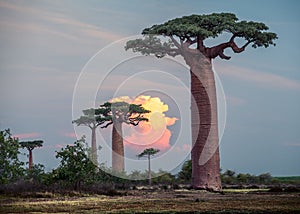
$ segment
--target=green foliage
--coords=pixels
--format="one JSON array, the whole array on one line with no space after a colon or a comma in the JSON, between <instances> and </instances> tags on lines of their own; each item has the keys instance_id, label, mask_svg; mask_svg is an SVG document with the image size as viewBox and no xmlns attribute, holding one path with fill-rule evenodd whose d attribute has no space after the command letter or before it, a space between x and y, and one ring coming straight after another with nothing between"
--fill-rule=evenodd
<instances>
[{"instance_id":1,"label":"green foliage","mask_svg":"<svg viewBox=\"0 0 300 214\"><path fill-rule=\"evenodd\" d=\"M164 171L160 169L159 172L153 174L153 183L156 184L160 184L169 185L174 184L175 180L175 176L168 172Z\"/></svg>"},{"instance_id":2,"label":"green foliage","mask_svg":"<svg viewBox=\"0 0 300 214\"><path fill-rule=\"evenodd\" d=\"M190 160L186 161L183 165L181 170L178 174L178 179L183 182L190 182L192 179L192 162L193 161Z\"/></svg>"},{"instance_id":3,"label":"green foliage","mask_svg":"<svg viewBox=\"0 0 300 214\"><path fill-rule=\"evenodd\" d=\"M148 55L153 54L158 58L161 58L167 55L175 56L179 54L179 52L175 49L173 48L175 47L172 41L168 40L166 41L162 41L159 37L152 35L148 35L143 38L144 39L140 39L132 40L128 41L125 47L125 50L132 49L134 53L135 52L139 52L144 55Z\"/></svg>"},{"instance_id":4,"label":"green foliage","mask_svg":"<svg viewBox=\"0 0 300 214\"><path fill-rule=\"evenodd\" d=\"M152 156L159 152L160 150L159 149L149 148L147 149L146 149L141 153L137 156L140 158L146 156Z\"/></svg>"},{"instance_id":5,"label":"green foliage","mask_svg":"<svg viewBox=\"0 0 300 214\"><path fill-rule=\"evenodd\" d=\"M265 184L271 184L273 180L272 175L271 177L270 173L264 173L257 176L256 175L252 175L248 173L246 174L240 173L236 175L236 174L234 171L230 170L226 170L221 176L222 182L225 184L232 184L245 185L249 185L256 184L254 185Z\"/></svg>"},{"instance_id":6,"label":"green foliage","mask_svg":"<svg viewBox=\"0 0 300 214\"><path fill-rule=\"evenodd\" d=\"M33 181L37 183L45 183L47 179L47 174L45 172L45 166L41 164L34 164L31 170L27 170L27 173L25 178L29 180Z\"/></svg>"},{"instance_id":7,"label":"green foliage","mask_svg":"<svg viewBox=\"0 0 300 214\"><path fill-rule=\"evenodd\" d=\"M101 107L101 108L94 109L94 108L87 109L82 111L83 113L83 115L79 118L71 122L74 123L78 126L87 126L91 128L97 127L98 126L102 124L109 119L107 117L109 109Z\"/></svg>"},{"instance_id":8,"label":"green foliage","mask_svg":"<svg viewBox=\"0 0 300 214\"><path fill-rule=\"evenodd\" d=\"M63 180L68 184L72 185L75 190L79 189L82 183L87 183L93 178L95 171L96 167L93 163L88 157L87 150L84 146L84 138L75 142L74 141L74 145L68 145L64 148L61 149L61 151L57 152L56 158L60 158L61 160L59 167L53 171L54 177L58 180Z\"/></svg>"},{"instance_id":9,"label":"green foliage","mask_svg":"<svg viewBox=\"0 0 300 214\"><path fill-rule=\"evenodd\" d=\"M0 172L1 176L0 177L0 184L4 184L15 181L16 180L21 176L23 175L23 171L22 166L24 163L20 161L19 162L18 155L20 154L19 150L20 146L18 142L18 139L12 137L9 129L2 131L0 131Z\"/></svg>"},{"instance_id":10,"label":"green foliage","mask_svg":"<svg viewBox=\"0 0 300 214\"><path fill-rule=\"evenodd\" d=\"M114 121L117 121L121 123L124 123L136 126L137 125L138 125L140 121L147 121L149 120L142 115L151 112L142 107L142 105L132 104L130 104L126 102L117 102L109 103L111 102L107 102L100 106L100 107L105 109L106 115L105 114L105 119L107 123L103 128L105 128L112 124L113 124Z\"/></svg>"},{"instance_id":11,"label":"green foliage","mask_svg":"<svg viewBox=\"0 0 300 214\"><path fill-rule=\"evenodd\" d=\"M227 48L231 48L234 52L239 53L245 50L245 48L251 43L253 48L262 47L268 47L275 44L274 42L277 38L277 34L267 31L268 27L263 23L251 21L239 21L235 14L229 13L212 13L212 14L184 16L180 18L176 18L168 21L162 24L154 25L149 28L145 28L142 32L145 38L128 41L125 47L125 50L131 49L135 52L139 52L145 55L153 54L159 58L168 55L173 56L186 54L188 49L191 50L190 46L194 44L198 47L194 48L198 50L203 54L210 59L220 56L223 59L230 59L230 57L224 55L223 51ZM211 38L215 38L225 33L228 33L232 35L229 41L220 44L212 47L207 47L203 44L205 40ZM245 45L239 48L234 41L235 38L241 38L245 40ZM166 37L170 40L164 41L160 38Z\"/></svg>"},{"instance_id":12,"label":"green foliage","mask_svg":"<svg viewBox=\"0 0 300 214\"><path fill-rule=\"evenodd\" d=\"M24 141L20 142L21 147L24 148L28 149L29 151L32 150L37 147L42 147L43 141L41 140L37 140L33 141Z\"/></svg>"},{"instance_id":13,"label":"green foliage","mask_svg":"<svg viewBox=\"0 0 300 214\"><path fill-rule=\"evenodd\" d=\"M143 30L142 34L150 34L170 36L176 35L180 38L191 37L202 37L200 38L217 37L221 33L226 30L231 26L233 26L238 19L234 14L228 13L214 13L207 15L196 15L184 16L181 18L176 18L159 25L155 25L149 28Z\"/></svg>"}]
</instances>

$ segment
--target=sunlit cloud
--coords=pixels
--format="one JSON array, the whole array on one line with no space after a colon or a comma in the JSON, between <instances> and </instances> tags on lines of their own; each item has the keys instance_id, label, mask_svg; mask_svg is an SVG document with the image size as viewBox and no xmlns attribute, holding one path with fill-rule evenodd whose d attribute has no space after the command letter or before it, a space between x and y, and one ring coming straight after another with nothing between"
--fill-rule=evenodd
<instances>
[{"instance_id":1,"label":"sunlit cloud","mask_svg":"<svg viewBox=\"0 0 300 214\"><path fill-rule=\"evenodd\" d=\"M165 114L169 109L168 105L162 101L159 97L154 97L141 95L133 99L127 96L119 97L109 101L114 102L124 101L129 103L140 104L146 109L152 111L148 114L145 114L144 117L148 119L148 122L141 122L137 127L129 126L124 127L124 141L126 146L131 149L137 151L147 148L151 147L156 148L162 150L166 150L171 147L170 140L172 133L168 128L168 126L173 126L178 118L165 116Z\"/></svg>"}]
</instances>

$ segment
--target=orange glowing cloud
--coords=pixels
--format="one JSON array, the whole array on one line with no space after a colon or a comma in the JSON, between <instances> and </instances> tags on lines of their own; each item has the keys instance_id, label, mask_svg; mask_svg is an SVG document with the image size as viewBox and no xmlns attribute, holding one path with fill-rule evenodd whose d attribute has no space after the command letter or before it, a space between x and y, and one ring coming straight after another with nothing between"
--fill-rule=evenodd
<instances>
[{"instance_id":1,"label":"orange glowing cloud","mask_svg":"<svg viewBox=\"0 0 300 214\"><path fill-rule=\"evenodd\" d=\"M141 122L137 127L129 126L123 126L124 132L124 142L126 146L131 149L139 151L145 148L153 147L164 151L170 148L170 139L172 134L168 127L175 124L177 118L173 117L174 118L167 117L164 113L169 110L168 104L163 103L159 97L155 97L140 95L134 99L130 99L130 98L126 96L112 99L111 102L115 102L124 101L130 103L136 104L140 104L146 109L152 111L149 113L143 116L149 120L148 122Z\"/></svg>"}]
</instances>

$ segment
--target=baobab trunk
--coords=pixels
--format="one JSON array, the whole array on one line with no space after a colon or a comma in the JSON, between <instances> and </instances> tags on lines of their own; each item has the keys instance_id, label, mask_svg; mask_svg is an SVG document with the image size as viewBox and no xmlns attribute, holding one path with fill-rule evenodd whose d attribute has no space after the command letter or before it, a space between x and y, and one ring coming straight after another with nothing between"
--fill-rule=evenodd
<instances>
[{"instance_id":1,"label":"baobab trunk","mask_svg":"<svg viewBox=\"0 0 300 214\"><path fill-rule=\"evenodd\" d=\"M190 66L191 80L191 94L192 98L191 109L192 131L192 137L193 145L191 154L192 160L192 184L194 189L204 189L212 191L221 191L222 189L220 175L219 139L218 134L217 98L214 74L212 68L211 60L200 53L186 60Z\"/></svg>"},{"instance_id":2,"label":"baobab trunk","mask_svg":"<svg viewBox=\"0 0 300 214\"><path fill-rule=\"evenodd\" d=\"M98 165L97 151L96 136L96 127L93 127L92 130L92 140L91 144L92 148L92 162L96 165Z\"/></svg>"},{"instance_id":3,"label":"baobab trunk","mask_svg":"<svg viewBox=\"0 0 300 214\"><path fill-rule=\"evenodd\" d=\"M112 168L114 172L123 172L125 167L124 164L124 149L122 131L122 123L116 120L113 124L112 137Z\"/></svg>"},{"instance_id":4,"label":"baobab trunk","mask_svg":"<svg viewBox=\"0 0 300 214\"><path fill-rule=\"evenodd\" d=\"M29 151L29 170L31 170L33 166L33 162L32 151L31 149L27 150Z\"/></svg>"}]
</instances>

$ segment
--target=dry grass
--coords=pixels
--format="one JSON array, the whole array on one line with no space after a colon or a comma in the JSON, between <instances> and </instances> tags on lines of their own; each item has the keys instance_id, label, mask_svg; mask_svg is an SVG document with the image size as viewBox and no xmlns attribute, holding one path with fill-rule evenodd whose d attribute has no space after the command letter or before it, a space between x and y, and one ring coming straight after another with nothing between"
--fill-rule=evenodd
<instances>
[{"instance_id":1,"label":"dry grass","mask_svg":"<svg viewBox=\"0 0 300 214\"><path fill-rule=\"evenodd\" d=\"M244 191L238 192L227 190L225 194L210 193L202 191L185 190L178 190L176 191L130 191L124 196L105 196L101 195L79 196L56 196L50 197L48 192L44 198L42 193L40 198L32 197L0 197L0 213L27 213L31 212L46 213L142 213L179 213L183 212L188 213L200 212L209 213L300 213L300 197L299 193L270 193L265 191L255 192Z\"/></svg>"}]
</instances>

